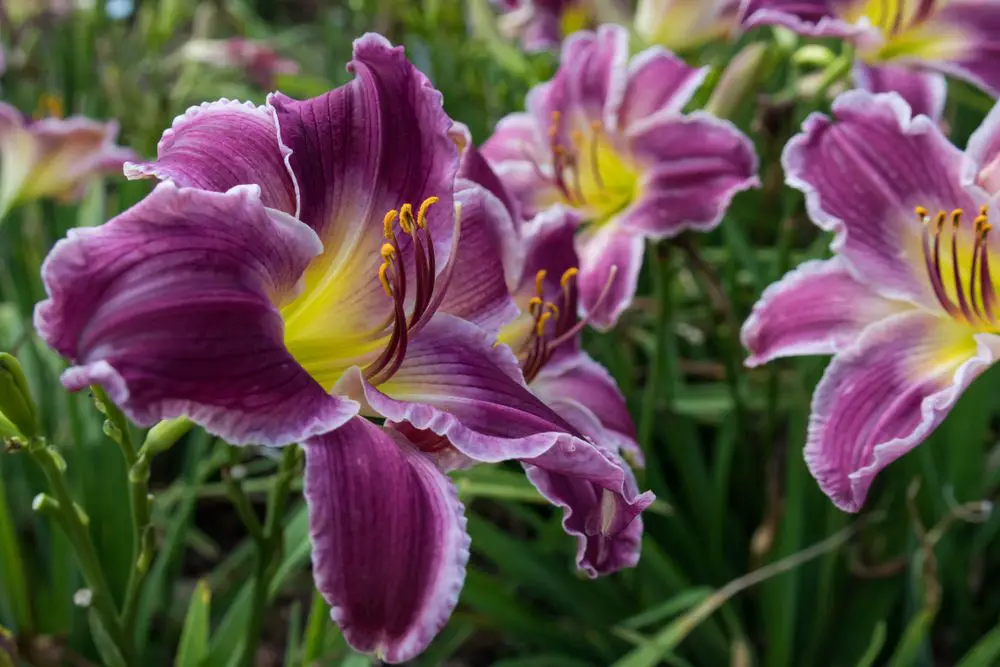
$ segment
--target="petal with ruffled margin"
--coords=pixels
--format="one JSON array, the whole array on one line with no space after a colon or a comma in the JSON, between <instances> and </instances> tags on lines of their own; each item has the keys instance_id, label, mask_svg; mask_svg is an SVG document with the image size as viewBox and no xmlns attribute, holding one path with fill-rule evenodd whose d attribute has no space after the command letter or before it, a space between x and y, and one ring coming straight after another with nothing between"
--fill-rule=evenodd
<instances>
[{"instance_id":1,"label":"petal with ruffled margin","mask_svg":"<svg viewBox=\"0 0 1000 667\"><path fill-rule=\"evenodd\" d=\"M16 204L42 197L74 198L80 196L88 180L101 174L119 169L123 163L136 157L135 152L115 145L119 125L114 122L101 122L77 116L64 119L48 118L36 121L27 120L16 108L0 101L0 160L2 164L0 175L0 216Z\"/></svg>"},{"instance_id":2,"label":"petal with ruffled margin","mask_svg":"<svg viewBox=\"0 0 1000 667\"><path fill-rule=\"evenodd\" d=\"M936 121L941 121L947 99L947 81L941 73L923 71L896 65L869 65L856 60L852 74L856 87L874 93L883 93L896 92L908 103L914 116L922 114Z\"/></svg>"},{"instance_id":3,"label":"petal with ruffled margin","mask_svg":"<svg viewBox=\"0 0 1000 667\"><path fill-rule=\"evenodd\" d=\"M41 271L50 298L37 306L34 323L42 339L75 364L63 374L63 383L72 391L99 383L134 422L147 427L159 420L184 415L234 444L282 445L334 429L358 411L356 403L328 395L293 359L282 344L282 323L276 303L289 295L309 260L322 249L313 231L290 216L264 208L256 188L247 186L222 194L161 183L145 200L102 226L71 231L68 238L56 244Z\"/></svg>"},{"instance_id":4,"label":"petal with ruffled margin","mask_svg":"<svg viewBox=\"0 0 1000 667\"><path fill-rule=\"evenodd\" d=\"M757 171L758 163L752 142L731 123L701 112L686 116L670 115L642 125L639 130L629 135L633 155L642 167L642 181L638 189L640 196L622 215L620 223L623 227L654 238L671 237L687 229L708 230L719 224L732 199L737 193L758 185Z\"/></svg>"},{"instance_id":5,"label":"petal with ruffled margin","mask_svg":"<svg viewBox=\"0 0 1000 667\"><path fill-rule=\"evenodd\" d=\"M460 215L460 230L459 239L447 289L438 311L452 314L475 324L495 336L502 327L517 318L519 310L512 297L510 284L520 275L523 253L513 222L502 202L485 189L470 182L461 180L457 183L455 197Z\"/></svg>"},{"instance_id":6,"label":"petal with ruffled margin","mask_svg":"<svg viewBox=\"0 0 1000 667\"><path fill-rule=\"evenodd\" d=\"M423 651L448 620L457 602L469 556L469 542L463 508L453 483L399 433L379 427L362 418L354 418L332 433L313 438L306 443L305 493L309 514L313 569L316 586L331 606L331 615L352 647L391 663L407 661Z\"/></svg>"},{"instance_id":7,"label":"petal with ruffled margin","mask_svg":"<svg viewBox=\"0 0 1000 667\"><path fill-rule=\"evenodd\" d=\"M627 67L629 55L629 37L626 27L604 23L596 32L582 31L573 34L564 42L559 67L550 90L550 104L553 111L559 111L573 125L576 121L573 117L581 113L585 120L600 120L607 127L614 127L625 90Z\"/></svg>"},{"instance_id":8,"label":"petal with ruffled margin","mask_svg":"<svg viewBox=\"0 0 1000 667\"><path fill-rule=\"evenodd\" d=\"M428 223L439 270L448 260L454 223L453 185L458 165L458 149L448 134L452 124L442 107L442 97L425 76L406 59L402 47L394 47L380 35L370 33L354 41L354 58L348 68L355 73L355 80L324 95L300 102L276 93L268 98L276 113L281 141L292 152L289 161L300 190L300 219L317 231L324 244L324 255L311 264L305 280L304 296L284 313L290 330L301 342L364 338L384 325L390 307L377 276L384 241L382 220L387 212L409 202L415 209L431 196L439 199L429 211ZM413 275L411 237L401 234L400 245L408 275Z\"/></svg>"},{"instance_id":9,"label":"petal with ruffled margin","mask_svg":"<svg viewBox=\"0 0 1000 667\"><path fill-rule=\"evenodd\" d=\"M993 196L1000 194L1000 104L995 104L991 111L969 139L965 153L962 169L962 183L968 185L977 185Z\"/></svg>"},{"instance_id":10,"label":"petal with ruffled margin","mask_svg":"<svg viewBox=\"0 0 1000 667\"><path fill-rule=\"evenodd\" d=\"M746 0L741 9L741 23L744 30L766 25L773 25L787 28L799 34L814 37L827 37L848 38L863 35L873 40L879 39L874 28L851 23L840 18L843 7L852 5L852 0ZM858 4L857 0L853 0L853 4Z\"/></svg>"},{"instance_id":11,"label":"petal with ruffled margin","mask_svg":"<svg viewBox=\"0 0 1000 667\"><path fill-rule=\"evenodd\" d=\"M455 122L451 130L451 136L459 147L461 156L458 177L469 180L483 187L498 199L504 206L511 218L516 232L519 233L521 220L519 207L510 194L504 184L491 167L483 155L473 142L470 131L464 124Z\"/></svg>"},{"instance_id":12,"label":"petal with ruffled margin","mask_svg":"<svg viewBox=\"0 0 1000 667\"><path fill-rule=\"evenodd\" d=\"M765 290L741 330L741 342L750 353L745 365L755 367L780 357L829 354L854 343L864 328L879 320L912 307L907 303L886 299L854 278L846 261L839 256L828 260L817 260L805 262Z\"/></svg>"},{"instance_id":13,"label":"petal with ruffled margin","mask_svg":"<svg viewBox=\"0 0 1000 667\"><path fill-rule=\"evenodd\" d=\"M636 440L636 430L623 396L615 380L605 368L584 352L580 351L552 361L546 364L530 384L530 388L551 408L579 431L604 447L620 453L637 465L643 465L643 455Z\"/></svg>"},{"instance_id":14,"label":"petal with ruffled margin","mask_svg":"<svg viewBox=\"0 0 1000 667\"><path fill-rule=\"evenodd\" d=\"M823 490L842 510L854 512L861 508L873 479L883 468L921 443L943 420L966 387L993 362L1000 351L1000 336L976 333L965 325L919 311L911 311L876 324L865 331L856 345L838 354L829 366L814 395L805 454L807 465Z\"/></svg>"},{"instance_id":15,"label":"petal with ruffled margin","mask_svg":"<svg viewBox=\"0 0 1000 667\"><path fill-rule=\"evenodd\" d=\"M660 47L651 47L636 55L628 64L627 81L619 113L618 128L627 131L656 114L679 114L702 83L710 68L694 68L672 53Z\"/></svg>"},{"instance_id":16,"label":"petal with ruffled margin","mask_svg":"<svg viewBox=\"0 0 1000 667\"><path fill-rule=\"evenodd\" d=\"M651 505L656 497L650 492L639 494L633 476L621 460L584 441L560 443L540 457L522 462L529 480L547 500L564 509L563 526L567 533L578 538L577 566L593 578L632 566L638 562L642 528L635 525L641 512Z\"/></svg>"},{"instance_id":17,"label":"petal with ruffled margin","mask_svg":"<svg viewBox=\"0 0 1000 667\"><path fill-rule=\"evenodd\" d=\"M635 293L644 252L644 237L614 224L607 224L602 226L587 229L577 237L577 249L581 261L578 281L581 310L590 317L591 325L600 330L605 330L613 326L623 311L630 305Z\"/></svg>"},{"instance_id":18,"label":"petal with ruffled margin","mask_svg":"<svg viewBox=\"0 0 1000 667\"><path fill-rule=\"evenodd\" d=\"M255 184L261 188L263 204L295 216L298 209L296 187L286 163L287 149L280 149L273 110L267 106L257 106L252 103L222 99L218 101L194 106L175 118L171 127L165 131L157 146L157 160L150 162L125 164L125 175L131 179L152 177L162 180L170 180L182 187L194 187L223 193L236 185Z\"/></svg>"},{"instance_id":19,"label":"petal with ruffled margin","mask_svg":"<svg viewBox=\"0 0 1000 667\"><path fill-rule=\"evenodd\" d=\"M489 463L540 456L560 441L577 442L573 427L546 406L524 384L517 360L507 346L494 345L494 339L475 325L445 313L439 313L410 341L402 367L388 380L376 388L366 382L356 367L344 375L334 391L361 401L366 410L395 422L407 422L417 429L427 430L447 438L458 451L477 461Z\"/></svg>"},{"instance_id":20,"label":"petal with ruffled margin","mask_svg":"<svg viewBox=\"0 0 1000 667\"><path fill-rule=\"evenodd\" d=\"M809 216L821 229L837 232L831 248L845 257L860 280L888 298L919 301L937 308L924 267L920 241L922 229L913 212L918 205L931 211L963 209L971 215L979 205L960 185L962 154L943 135L936 123L926 116L911 117L909 108L899 96L854 90L839 96L833 106L833 119L815 113L806 119L802 132L787 142L782 158L788 184L804 192Z\"/></svg>"}]
</instances>

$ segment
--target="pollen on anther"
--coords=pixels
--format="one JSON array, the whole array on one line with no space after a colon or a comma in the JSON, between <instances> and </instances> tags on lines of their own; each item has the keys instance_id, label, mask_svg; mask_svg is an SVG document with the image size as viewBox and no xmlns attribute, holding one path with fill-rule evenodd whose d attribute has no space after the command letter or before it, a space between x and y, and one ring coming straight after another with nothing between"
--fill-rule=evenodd
<instances>
[{"instance_id":1,"label":"pollen on anther","mask_svg":"<svg viewBox=\"0 0 1000 667\"><path fill-rule=\"evenodd\" d=\"M552 317L552 313L547 311L543 312L538 321L536 328L536 334L540 337L544 335L544 333L547 321Z\"/></svg>"},{"instance_id":2,"label":"pollen on anther","mask_svg":"<svg viewBox=\"0 0 1000 667\"><path fill-rule=\"evenodd\" d=\"M398 212L394 209L386 213L383 220L384 234L385 238L391 239L393 235L392 230L392 226L398 216Z\"/></svg>"},{"instance_id":3,"label":"pollen on anther","mask_svg":"<svg viewBox=\"0 0 1000 667\"><path fill-rule=\"evenodd\" d=\"M558 317L560 313L559 308L555 304L550 302L545 302L545 308L555 316Z\"/></svg>"},{"instance_id":4,"label":"pollen on anther","mask_svg":"<svg viewBox=\"0 0 1000 667\"><path fill-rule=\"evenodd\" d=\"M428 209L433 205L439 202L439 197L435 196L431 196L423 201L418 211L416 222L417 226L422 229L426 228L426 218Z\"/></svg>"},{"instance_id":5,"label":"pollen on anther","mask_svg":"<svg viewBox=\"0 0 1000 667\"><path fill-rule=\"evenodd\" d=\"M560 280L560 284L561 288L565 290L567 288L569 283L579 272L578 268L572 267L565 271L562 275Z\"/></svg>"},{"instance_id":6,"label":"pollen on anther","mask_svg":"<svg viewBox=\"0 0 1000 667\"><path fill-rule=\"evenodd\" d=\"M961 209L954 209L951 214L951 219L953 227L958 227L960 224L962 215L965 212Z\"/></svg>"},{"instance_id":7,"label":"pollen on anther","mask_svg":"<svg viewBox=\"0 0 1000 667\"><path fill-rule=\"evenodd\" d=\"M387 296L392 297L392 290L387 273L390 267L389 263L384 263L379 268L378 275L379 280Z\"/></svg>"},{"instance_id":8,"label":"pollen on anther","mask_svg":"<svg viewBox=\"0 0 1000 667\"><path fill-rule=\"evenodd\" d=\"M536 294L541 295L543 291L543 284L547 274L547 270L540 270L536 273L535 282L535 286Z\"/></svg>"},{"instance_id":9,"label":"pollen on anther","mask_svg":"<svg viewBox=\"0 0 1000 667\"><path fill-rule=\"evenodd\" d=\"M396 254L395 248L392 244L386 243L381 246L380 254L384 260L390 260L394 258Z\"/></svg>"},{"instance_id":10,"label":"pollen on anther","mask_svg":"<svg viewBox=\"0 0 1000 667\"><path fill-rule=\"evenodd\" d=\"M407 234L411 233L413 218L412 205L409 203L404 203L399 210L399 224L403 231Z\"/></svg>"},{"instance_id":11,"label":"pollen on anther","mask_svg":"<svg viewBox=\"0 0 1000 667\"><path fill-rule=\"evenodd\" d=\"M922 206L916 206L915 211L918 218L922 221L926 222L928 219L929 213L927 209Z\"/></svg>"},{"instance_id":12,"label":"pollen on anther","mask_svg":"<svg viewBox=\"0 0 1000 667\"><path fill-rule=\"evenodd\" d=\"M941 232L947 219L947 215L944 211L940 211L937 215L935 219L935 228L937 232Z\"/></svg>"}]
</instances>

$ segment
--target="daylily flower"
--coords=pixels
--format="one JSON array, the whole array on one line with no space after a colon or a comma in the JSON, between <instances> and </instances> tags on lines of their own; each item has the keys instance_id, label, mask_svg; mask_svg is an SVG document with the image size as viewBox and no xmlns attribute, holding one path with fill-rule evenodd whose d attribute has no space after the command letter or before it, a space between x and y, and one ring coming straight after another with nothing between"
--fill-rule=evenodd
<instances>
[{"instance_id":1,"label":"daylily flower","mask_svg":"<svg viewBox=\"0 0 1000 667\"><path fill-rule=\"evenodd\" d=\"M761 25L781 25L806 36L843 38L855 45L859 57L868 64L892 63L912 68L927 68L963 79L995 95L1000 91L1000 66L996 65L994 53L1000 41L1000 5L988 0L952 0L948 2L886 0L745 0L742 11L742 24L747 29Z\"/></svg>"},{"instance_id":2,"label":"daylily flower","mask_svg":"<svg viewBox=\"0 0 1000 667\"><path fill-rule=\"evenodd\" d=\"M610 559L599 547L613 540L652 499L633 493L626 473L527 389L513 354L477 325L451 314L456 303L475 314L515 312L487 279L469 280L457 252L514 225L504 209L486 189L456 178L459 160L439 91L378 34L355 41L352 82L317 98L298 102L276 92L263 107L223 100L191 109L162 135L156 162L126 165L129 176L165 179L144 201L100 228L78 231L57 245L42 271L51 298L36 309L36 326L44 339L75 364L62 377L70 390L98 383L140 425L183 414L234 444L305 444L314 576L346 638L355 647L396 663L419 654L446 621L456 602L469 552L463 514L452 484L435 466L436 456L407 433L431 433L471 462L526 460L554 474L580 474L601 486L601 509L589 517L595 547L583 564L602 572ZM357 416L359 411L387 420L383 428Z\"/></svg>"},{"instance_id":3,"label":"daylily flower","mask_svg":"<svg viewBox=\"0 0 1000 667\"><path fill-rule=\"evenodd\" d=\"M100 174L119 170L125 161L135 158L135 153L114 143L118 132L117 123L95 121L84 117L29 119L12 106L0 101L0 216L22 202L44 197L70 199L80 196L90 180Z\"/></svg>"},{"instance_id":4,"label":"daylily flower","mask_svg":"<svg viewBox=\"0 0 1000 667\"><path fill-rule=\"evenodd\" d=\"M296 61L282 57L270 46L263 42L237 37L227 39L210 40L206 39L192 40L186 43L181 51L182 56L189 61L208 64L217 67L241 70L255 85L265 89L272 88L278 74L297 74L300 66Z\"/></svg>"},{"instance_id":5,"label":"daylily flower","mask_svg":"<svg viewBox=\"0 0 1000 667\"><path fill-rule=\"evenodd\" d=\"M557 47L565 37L575 32L593 27L596 19L596 14L590 0L497 0L497 5L504 15L500 17L499 25L502 32L509 38L519 38L524 49L530 52L547 50Z\"/></svg>"},{"instance_id":6,"label":"daylily flower","mask_svg":"<svg viewBox=\"0 0 1000 667\"><path fill-rule=\"evenodd\" d=\"M675 51L684 51L733 33L739 26L738 20L740 0L639 0L634 21L636 32L649 43L658 44Z\"/></svg>"},{"instance_id":7,"label":"daylily flower","mask_svg":"<svg viewBox=\"0 0 1000 667\"><path fill-rule=\"evenodd\" d=\"M482 151L528 218L558 203L571 208L586 222L577 246L581 261L579 283L581 305L595 326L610 327L633 298L646 240L673 236L687 229L706 230L717 226L734 194L756 185L757 160L750 140L729 123L699 111L685 116L681 111L707 72L693 68L658 46L648 49L629 60L627 31L620 26L604 25L596 32L576 32L564 45L559 69L553 79L534 88L527 98L527 112L504 117ZM608 284L615 266L618 273L599 309L594 306Z\"/></svg>"},{"instance_id":8,"label":"daylily flower","mask_svg":"<svg viewBox=\"0 0 1000 667\"><path fill-rule=\"evenodd\" d=\"M942 119L947 98L947 81L941 73L917 71L898 65L871 66L859 61L854 64L852 76L856 87L874 93L896 92L909 104L913 115L926 115L938 122Z\"/></svg>"},{"instance_id":9,"label":"daylily flower","mask_svg":"<svg viewBox=\"0 0 1000 667\"><path fill-rule=\"evenodd\" d=\"M924 440L940 424L966 387L994 361L1000 349L997 320L1000 312L994 266L1000 259L990 221L999 213L989 191L996 150L997 110L971 141L967 158L944 137L937 124L925 116L914 116L898 95L850 91L834 101L832 118L814 113L785 148L783 163L789 184L804 192L810 217L822 229L835 232L832 259L806 262L765 291L742 330L742 341L751 354L746 364L754 366L779 357L813 354L835 355L814 394L805 455L810 470L837 506L850 512L859 510L877 473Z\"/></svg>"}]
</instances>

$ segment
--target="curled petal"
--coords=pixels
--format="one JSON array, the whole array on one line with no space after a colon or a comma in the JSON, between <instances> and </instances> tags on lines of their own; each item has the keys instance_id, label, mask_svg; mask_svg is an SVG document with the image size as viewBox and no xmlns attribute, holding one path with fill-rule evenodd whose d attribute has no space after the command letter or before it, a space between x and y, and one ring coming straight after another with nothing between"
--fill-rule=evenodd
<instances>
[{"instance_id":1,"label":"curled petal","mask_svg":"<svg viewBox=\"0 0 1000 667\"><path fill-rule=\"evenodd\" d=\"M622 226L651 237L658 238L673 236L686 229L707 230L719 224L732 199L737 193L758 185L757 171L758 163L752 142L732 124L701 112L686 116L663 116L630 134L633 154L645 169L639 199L621 215Z\"/></svg>"},{"instance_id":2,"label":"curled petal","mask_svg":"<svg viewBox=\"0 0 1000 667\"><path fill-rule=\"evenodd\" d=\"M99 383L135 422L147 427L159 420L184 415L234 444L284 445L335 428L357 412L357 404L328 395L293 359L282 343L282 321L276 305L292 291L306 264L322 248L313 231L295 219L262 206L257 189L248 186L223 194L194 189L181 189L163 182L143 201L101 227L74 230L57 244L43 266L42 275L49 297L35 309L35 326L43 340L75 364L63 374L63 382L71 391Z\"/></svg>"},{"instance_id":3,"label":"curled petal","mask_svg":"<svg viewBox=\"0 0 1000 667\"><path fill-rule=\"evenodd\" d=\"M925 115L936 121L941 121L947 99L947 81L941 73L922 71L897 65L872 66L856 60L853 75L856 87L874 93L883 93L896 92L907 102L913 115Z\"/></svg>"},{"instance_id":4,"label":"curled petal","mask_svg":"<svg viewBox=\"0 0 1000 667\"><path fill-rule=\"evenodd\" d=\"M658 114L679 114L700 86L709 72L709 68L695 68L688 65L679 57L660 47L651 47L638 54L628 64L627 81L619 114L618 127L627 131Z\"/></svg>"},{"instance_id":5,"label":"curled petal","mask_svg":"<svg viewBox=\"0 0 1000 667\"><path fill-rule=\"evenodd\" d=\"M503 204L512 220L516 231L518 231L521 223L520 210L516 203L501 180L494 171L478 148L474 145L468 129L465 125L455 122L451 132L453 138L460 147L461 155L460 165L458 173L459 178L466 179L481 186L487 190Z\"/></svg>"},{"instance_id":6,"label":"curled petal","mask_svg":"<svg viewBox=\"0 0 1000 667\"><path fill-rule=\"evenodd\" d=\"M381 35L369 33L355 41L350 70L356 75L353 81L324 95L300 102L276 93L268 98L275 110L281 141L291 151L290 164L301 193L300 219L317 231L324 244L324 255L311 264L305 279L307 298L293 304L285 316L299 339L308 341L363 339L382 329L390 310L377 275L382 261L380 249L385 241L383 220L387 213L409 203L415 211L433 196L438 202L429 208L427 221L439 269L447 263L454 226L453 186L458 165L458 150L448 133L453 123L443 111L441 95L423 74L406 59L402 47L392 47ZM406 274L413 277L411 238L397 229L402 258L408 263Z\"/></svg>"},{"instance_id":7,"label":"curled petal","mask_svg":"<svg viewBox=\"0 0 1000 667\"><path fill-rule=\"evenodd\" d=\"M1000 194L1000 104L996 104L979 127L970 138L964 156L962 168L962 182L967 185L978 185L992 196Z\"/></svg>"},{"instance_id":8,"label":"curled petal","mask_svg":"<svg viewBox=\"0 0 1000 667\"><path fill-rule=\"evenodd\" d=\"M829 260L817 260L804 263L765 290L742 329L741 341L751 354L745 363L752 367L780 357L804 355L833 354L839 349L853 344L862 330L870 324L909 307L906 303L887 300L854 278L846 261L839 256Z\"/></svg>"},{"instance_id":9,"label":"curled petal","mask_svg":"<svg viewBox=\"0 0 1000 667\"><path fill-rule=\"evenodd\" d=\"M861 508L873 479L883 468L921 443L943 420L966 387L994 361L1000 349L1000 338L992 334L975 334L968 328L947 318L941 318L919 311L911 311L876 324L865 331L856 344L835 357L817 388L813 400L805 456L809 468L823 490L841 510L854 512Z\"/></svg>"},{"instance_id":10,"label":"curled petal","mask_svg":"<svg viewBox=\"0 0 1000 667\"><path fill-rule=\"evenodd\" d=\"M392 378L376 387L367 383L356 369L348 372L334 391L361 401L366 409L393 422L407 422L416 429L430 431L445 438L461 453L476 461L489 463L540 456L560 441L576 442L574 429L530 392L524 384L517 360L506 346L494 344L494 338L474 325L442 312L430 320L409 345L403 365Z\"/></svg>"},{"instance_id":11,"label":"curled petal","mask_svg":"<svg viewBox=\"0 0 1000 667\"><path fill-rule=\"evenodd\" d=\"M590 439L615 452L620 453L638 465L643 465L643 455L636 440L636 430L623 396L617 384L608 371L584 352L580 351L549 362L531 383L530 387L546 404Z\"/></svg>"},{"instance_id":12,"label":"curled petal","mask_svg":"<svg viewBox=\"0 0 1000 667\"><path fill-rule=\"evenodd\" d=\"M873 94L855 90L842 95L833 103L833 119L814 113L804 123L803 132L787 142L782 159L788 184L804 192L810 218L822 229L837 232L832 249L845 257L858 277L888 298L923 302L936 307L924 266L920 243L921 225L915 220L914 207L921 206L931 211L963 209L971 216L979 205L960 185L962 154L943 135L935 122L925 116L912 117L908 106L898 94Z\"/></svg>"},{"instance_id":13,"label":"curled petal","mask_svg":"<svg viewBox=\"0 0 1000 667\"><path fill-rule=\"evenodd\" d=\"M255 184L261 188L262 201L267 206L296 216L298 209L298 199L295 183L286 162L290 150L279 146L273 110L267 106L257 106L249 102L222 99L218 101L194 106L175 118L171 127L165 131L157 146L157 159L151 162L125 164L125 175L131 179L151 177L171 181L180 186L223 192L241 184Z\"/></svg>"},{"instance_id":14,"label":"curled petal","mask_svg":"<svg viewBox=\"0 0 1000 667\"><path fill-rule=\"evenodd\" d=\"M744 30L765 25L781 26L800 34L812 37L858 38L863 37L872 40L878 40L875 29L870 26L849 23L840 17L839 6L851 4L842 0L746 0L741 7L741 23Z\"/></svg>"},{"instance_id":15,"label":"curled petal","mask_svg":"<svg viewBox=\"0 0 1000 667\"><path fill-rule=\"evenodd\" d=\"M921 44L920 40L913 40L915 51L912 55L902 51L901 56L912 56L908 59L939 70L949 75L969 82L995 97L1000 93L1000 68L997 64L996 53L1000 45L1000 20L995 3L978 0L954 0L943 4L930 14L922 32L927 35L927 44Z\"/></svg>"},{"instance_id":16,"label":"curled petal","mask_svg":"<svg viewBox=\"0 0 1000 667\"><path fill-rule=\"evenodd\" d=\"M21 202L46 197L73 198L78 196L89 180L106 172L117 171L125 161L136 158L132 151L115 144L119 126L114 121L105 123L82 117L48 118L36 121L27 120L17 109L0 101L0 159L4 165L0 178L0 215Z\"/></svg>"},{"instance_id":17,"label":"curled petal","mask_svg":"<svg viewBox=\"0 0 1000 667\"><path fill-rule=\"evenodd\" d=\"M305 497L308 505L315 584L332 608L331 615L352 647L391 663L405 662L422 652L445 624L457 602L469 556L469 541L463 507L452 482L398 432L380 427L356 416L334 432L312 438L306 444Z\"/></svg>"},{"instance_id":18,"label":"curled petal","mask_svg":"<svg viewBox=\"0 0 1000 667\"><path fill-rule=\"evenodd\" d=\"M563 526L567 533L576 537L578 542L577 566L593 578L633 566L638 562L642 529L639 514L656 499L651 492L638 493L634 479L622 461L586 441L559 443L542 456L522 462L528 478L545 498L564 509Z\"/></svg>"},{"instance_id":19,"label":"curled petal","mask_svg":"<svg viewBox=\"0 0 1000 667\"><path fill-rule=\"evenodd\" d=\"M644 240L641 235L608 223L593 230L588 229L578 237L578 252L581 259L579 281L580 309L591 318L594 327L603 330L613 326L623 311L630 305L635 293L643 257Z\"/></svg>"},{"instance_id":20,"label":"curled petal","mask_svg":"<svg viewBox=\"0 0 1000 667\"><path fill-rule=\"evenodd\" d=\"M587 118L602 121L606 127L614 127L625 90L628 59L628 32L626 28L612 24L603 24L596 32L582 31L573 34L564 43L561 55L559 69L553 81L551 104L553 111L559 111L567 117L581 112Z\"/></svg>"},{"instance_id":21,"label":"curled petal","mask_svg":"<svg viewBox=\"0 0 1000 667\"><path fill-rule=\"evenodd\" d=\"M450 313L471 322L494 334L518 316L519 311L511 296L509 284L520 276L523 254L514 224L502 202L485 189L466 181L460 181L455 196L460 212L460 232L454 265L444 299L439 307L440 312Z\"/></svg>"}]
</instances>

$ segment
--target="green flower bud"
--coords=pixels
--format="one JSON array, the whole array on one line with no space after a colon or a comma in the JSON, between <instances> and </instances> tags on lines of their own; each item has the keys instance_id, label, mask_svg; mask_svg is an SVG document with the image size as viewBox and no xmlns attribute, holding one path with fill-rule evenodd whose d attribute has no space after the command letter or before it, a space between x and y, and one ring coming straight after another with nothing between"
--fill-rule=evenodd
<instances>
[{"instance_id":1,"label":"green flower bud","mask_svg":"<svg viewBox=\"0 0 1000 667\"><path fill-rule=\"evenodd\" d=\"M0 353L0 413L24 436L30 438L37 434L37 414L35 405L30 393L29 387L18 360L13 356L7 353Z\"/></svg>"}]
</instances>

